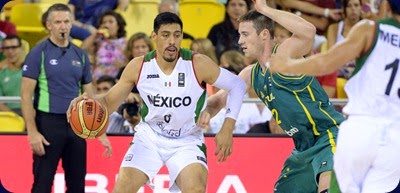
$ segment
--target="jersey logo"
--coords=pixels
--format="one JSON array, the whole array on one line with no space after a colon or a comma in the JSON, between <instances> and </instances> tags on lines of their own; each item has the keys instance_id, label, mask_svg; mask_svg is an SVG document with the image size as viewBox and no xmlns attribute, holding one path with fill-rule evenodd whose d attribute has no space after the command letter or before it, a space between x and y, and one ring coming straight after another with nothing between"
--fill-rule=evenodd
<instances>
[{"instance_id":1,"label":"jersey logo","mask_svg":"<svg viewBox=\"0 0 400 193\"><path fill-rule=\"evenodd\" d=\"M160 78L159 75L160 74L148 74L147 77L147 79Z\"/></svg>"},{"instance_id":2,"label":"jersey logo","mask_svg":"<svg viewBox=\"0 0 400 193\"><path fill-rule=\"evenodd\" d=\"M178 76L178 87L184 87L185 85L185 73L179 73Z\"/></svg>"},{"instance_id":3,"label":"jersey logo","mask_svg":"<svg viewBox=\"0 0 400 193\"><path fill-rule=\"evenodd\" d=\"M285 130L284 130L287 135L292 136L298 132L299 132L298 128L291 126L291 129L289 131Z\"/></svg>"},{"instance_id":4,"label":"jersey logo","mask_svg":"<svg viewBox=\"0 0 400 193\"><path fill-rule=\"evenodd\" d=\"M72 65L78 67L82 67L82 63L81 62L76 60L72 60Z\"/></svg>"},{"instance_id":5,"label":"jersey logo","mask_svg":"<svg viewBox=\"0 0 400 193\"><path fill-rule=\"evenodd\" d=\"M56 59L52 59L48 62L52 65L58 65L58 60Z\"/></svg>"}]
</instances>

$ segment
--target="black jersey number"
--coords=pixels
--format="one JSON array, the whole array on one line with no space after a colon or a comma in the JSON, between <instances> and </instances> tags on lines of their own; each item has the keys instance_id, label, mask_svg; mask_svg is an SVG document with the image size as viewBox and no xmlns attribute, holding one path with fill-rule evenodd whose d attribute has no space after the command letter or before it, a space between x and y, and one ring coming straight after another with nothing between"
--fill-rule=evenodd
<instances>
[{"instance_id":1,"label":"black jersey number","mask_svg":"<svg viewBox=\"0 0 400 193\"><path fill-rule=\"evenodd\" d=\"M396 59L396 60L389 64L385 66L385 70L390 70L392 69L391 75L388 83L386 87L385 94L389 96L391 92L394 81L398 71L399 63L399 59ZM397 93L400 98L400 88L398 88Z\"/></svg>"}]
</instances>

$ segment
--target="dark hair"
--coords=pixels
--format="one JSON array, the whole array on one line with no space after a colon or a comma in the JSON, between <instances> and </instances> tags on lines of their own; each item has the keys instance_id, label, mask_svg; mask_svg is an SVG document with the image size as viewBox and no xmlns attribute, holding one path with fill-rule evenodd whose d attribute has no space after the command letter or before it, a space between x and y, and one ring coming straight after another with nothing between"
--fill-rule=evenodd
<instances>
[{"instance_id":1,"label":"dark hair","mask_svg":"<svg viewBox=\"0 0 400 193\"><path fill-rule=\"evenodd\" d=\"M57 11L66 11L72 13L70 9L67 5L60 3L56 3L49 7L47 11L42 15L42 20L44 19L46 21L41 21L44 23L42 24L45 24L52 12Z\"/></svg>"},{"instance_id":2,"label":"dark hair","mask_svg":"<svg viewBox=\"0 0 400 193\"><path fill-rule=\"evenodd\" d=\"M347 17L346 9L348 5L350 0L342 0L342 12L345 17ZM361 0L358 0L360 4L361 6ZM359 17L359 20L361 20L361 14Z\"/></svg>"},{"instance_id":3,"label":"dark hair","mask_svg":"<svg viewBox=\"0 0 400 193\"><path fill-rule=\"evenodd\" d=\"M116 78L113 77L109 75L103 75L99 77L96 82L98 84L105 82L107 82L111 84L113 87L116 83Z\"/></svg>"},{"instance_id":4,"label":"dark hair","mask_svg":"<svg viewBox=\"0 0 400 193\"><path fill-rule=\"evenodd\" d=\"M251 10L239 18L239 22L252 22L253 24L253 26L258 34L261 33L262 30L266 29L269 31L271 38L271 40L274 36L274 21L272 20L268 17L260 13L255 10Z\"/></svg>"},{"instance_id":5,"label":"dark hair","mask_svg":"<svg viewBox=\"0 0 400 193\"><path fill-rule=\"evenodd\" d=\"M119 38L124 37L126 36L126 32L125 25L126 27L126 22L122 16L118 13L112 10L107 10L109 11L104 12L101 16L98 21L98 25L100 26L102 21L103 20L105 16L112 16L116 19L118 27L117 37Z\"/></svg>"},{"instance_id":6,"label":"dark hair","mask_svg":"<svg viewBox=\"0 0 400 193\"><path fill-rule=\"evenodd\" d=\"M169 12L165 12L157 15L157 16L154 20L153 30L157 35L159 28L162 26L160 25L171 24L178 24L181 26L181 30L183 30L183 25L182 21L177 14Z\"/></svg>"},{"instance_id":7,"label":"dark hair","mask_svg":"<svg viewBox=\"0 0 400 193\"><path fill-rule=\"evenodd\" d=\"M18 45L19 46L23 45L22 44L21 38L18 36L14 34L10 34L6 36L3 40L3 43L6 39L7 40L17 39Z\"/></svg>"},{"instance_id":8,"label":"dark hair","mask_svg":"<svg viewBox=\"0 0 400 193\"><path fill-rule=\"evenodd\" d=\"M389 3L392 11L394 14L400 14L400 1L398 0L388 0Z\"/></svg>"},{"instance_id":9,"label":"dark hair","mask_svg":"<svg viewBox=\"0 0 400 193\"><path fill-rule=\"evenodd\" d=\"M150 51L153 50L153 45L150 39L146 34L142 32L140 32L133 34L129 39L126 48L126 56L128 60L132 60L133 58L132 53L133 47L132 43L138 40L143 39L149 48Z\"/></svg>"}]
</instances>

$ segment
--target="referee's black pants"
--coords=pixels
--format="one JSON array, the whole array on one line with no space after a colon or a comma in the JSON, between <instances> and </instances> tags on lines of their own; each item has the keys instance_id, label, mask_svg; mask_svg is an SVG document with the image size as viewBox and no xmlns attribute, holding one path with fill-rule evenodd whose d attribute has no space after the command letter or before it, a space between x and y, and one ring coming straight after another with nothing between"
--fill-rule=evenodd
<instances>
[{"instance_id":1,"label":"referee's black pants","mask_svg":"<svg viewBox=\"0 0 400 193\"><path fill-rule=\"evenodd\" d=\"M62 166L64 170L67 190L66 193L84 193L86 169L86 141L75 134L70 127L65 114L54 114L37 111L36 116L36 122L38 130L50 144L49 146L44 145L45 153L43 156L33 155L33 170L34 180L32 188L32 193L51 193L52 186L57 168L60 159L62 159Z\"/></svg>"}]
</instances>

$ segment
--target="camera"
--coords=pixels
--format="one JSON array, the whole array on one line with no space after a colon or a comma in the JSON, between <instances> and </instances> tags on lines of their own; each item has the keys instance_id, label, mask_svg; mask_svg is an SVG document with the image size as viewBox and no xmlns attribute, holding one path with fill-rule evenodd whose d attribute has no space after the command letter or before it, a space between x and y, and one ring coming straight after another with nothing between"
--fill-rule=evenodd
<instances>
[{"instance_id":1,"label":"camera","mask_svg":"<svg viewBox=\"0 0 400 193\"><path fill-rule=\"evenodd\" d=\"M120 106L118 109L118 113L122 115L123 115L123 110L126 109L128 115L131 116L136 116L138 113L140 109L140 107L139 103L135 101L134 103L125 103L121 105Z\"/></svg>"}]
</instances>

